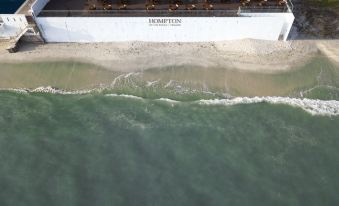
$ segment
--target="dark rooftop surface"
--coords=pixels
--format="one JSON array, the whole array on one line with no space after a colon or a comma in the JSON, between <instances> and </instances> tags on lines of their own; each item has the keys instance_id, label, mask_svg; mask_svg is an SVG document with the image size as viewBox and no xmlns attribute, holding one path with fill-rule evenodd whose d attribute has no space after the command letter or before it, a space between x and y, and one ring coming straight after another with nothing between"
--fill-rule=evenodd
<instances>
[{"instance_id":1,"label":"dark rooftop surface","mask_svg":"<svg viewBox=\"0 0 339 206\"><path fill-rule=\"evenodd\" d=\"M236 16L239 8L260 12L283 12L287 10L286 5L278 5L276 0L270 0L264 5L260 5L260 0L253 0L248 4L242 5L239 0L51 0L45 7L39 16L117 16Z\"/></svg>"}]
</instances>

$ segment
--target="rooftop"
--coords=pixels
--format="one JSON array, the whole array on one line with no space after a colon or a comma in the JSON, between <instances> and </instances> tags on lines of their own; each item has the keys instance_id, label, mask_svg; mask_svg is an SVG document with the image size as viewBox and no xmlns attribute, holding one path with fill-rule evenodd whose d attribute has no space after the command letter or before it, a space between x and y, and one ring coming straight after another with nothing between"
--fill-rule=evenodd
<instances>
[{"instance_id":1,"label":"rooftop","mask_svg":"<svg viewBox=\"0 0 339 206\"><path fill-rule=\"evenodd\" d=\"M50 0L49 2L38 16L233 16L237 14L239 8L253 12L253 11L260 12L284 12L288 11L287 4L283 3L279 4L279 0L249 0L251 1L241 0Z\"/></svg>"}]
</instances>

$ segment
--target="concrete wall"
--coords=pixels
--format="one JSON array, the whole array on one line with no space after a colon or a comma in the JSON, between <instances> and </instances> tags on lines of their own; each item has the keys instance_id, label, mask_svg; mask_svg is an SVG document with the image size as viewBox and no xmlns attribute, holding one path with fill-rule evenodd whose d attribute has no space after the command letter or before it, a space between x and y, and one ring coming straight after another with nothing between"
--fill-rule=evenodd
<instances>
[{"instance_id":1,"label":"concrete wall","mask_svg":"<svg viewBox=\"0 0 339 206\"><path fill-rule=\"evenodd\" d=\"M47 4L50 0L36 0L32 6L31 11L32 9L33 15L33 16L37 16Z\"/></svg>"},{"instance_id":2,"label":"concrete wall","mask_svg":"<svg viewBox=\"0 0 339 206\"><path fill-rule=\"evenodd\" d=\"M264 17L262 16L269 17L279 17L284 19L284 23L282 28L281 31L281 35L283 40L286 41L289 34L295 18L293 14L294 13L242 13L239 15L246 17L246 16L251 17Z\"/></svg>"},{"instance_id":3,"label":"concrete wall","mask_svg":"<svg viewBox=\"0 0 339 206\"><path fill-rule=\"evenodd\" d=\"M221 17L175 17L171 18L155 17L37 17L36 20L41 31L44 37L47 42L103 42L126 41L174 42L196 42L217 41L250 38L257 39L274 40L278 40L281 35L287 38L289 29L293 22L287 21L285 15L269 15L267 16ZM174 23L150 23L150 19L171 19Z\"/></svg>"},{"instance_id":4,"label":"concrete wall","mask_svg":"<svg viewBox=\"0 0 339 206\"><path fill-rule=\"evenodd\" d=\"M28 24L25 15L21 14L0 14L1 17L4 23L0 28L0 39L6 39L15 37L21 33L27 26Z\"/></svg>"}]
</instances>

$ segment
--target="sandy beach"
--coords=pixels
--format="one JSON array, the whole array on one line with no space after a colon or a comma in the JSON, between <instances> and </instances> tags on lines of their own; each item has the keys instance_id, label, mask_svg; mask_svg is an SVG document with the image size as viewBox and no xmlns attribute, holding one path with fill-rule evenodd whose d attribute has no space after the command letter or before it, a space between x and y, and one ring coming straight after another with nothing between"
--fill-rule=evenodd
<instances>
[{"instance_id":1,"label":"sandy beach","mask_svg":"<svg viewBox=\"0 0 339 206\"><path fill-rule=\"evenodd\" d=\"M172 66L193 65L204 67L211 67L230 68L263 72L272 72L286 70L304 62L319 52L319 51L327 55L333 60L339 63L339 40L299 40L283 42L281 41L273 41L251 40L230 41L209 43L156 43L136 42L114 43L51 43L42 45L23 43L18 53L12 54L8 53L5 49L6 45L2 43L0 48L0 62L4 63L21 62L62 61L69 60L95 64L110 70L127 72L145 70L151 68L159 68Z\"/></svg>"}]
</instances>

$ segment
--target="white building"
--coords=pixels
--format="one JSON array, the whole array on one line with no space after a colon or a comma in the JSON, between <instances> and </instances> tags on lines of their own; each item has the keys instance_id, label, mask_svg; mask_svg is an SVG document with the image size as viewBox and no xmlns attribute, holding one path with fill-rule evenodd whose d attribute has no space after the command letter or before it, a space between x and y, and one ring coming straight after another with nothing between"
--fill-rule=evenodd
<instances>
[{"instance_id":1,"label":"white building","mask_svg":"<svg viewBox=\"0 0 339 206\"><path fill-rule=\"evenodd\" d=\"M15 8L17 12L5 14L0 14L0 41L6 41L11 40L9 41L17 42L20 38L24 38L30 41L41 41L39 30L35 23L34 19L32 16L32 11L31 7L36 0L27 0L19 8ZM1 2L0 5L1 7Z\"/></svg>"},{"instance_id":2,"label":"white building","mask_svg":"<svg viewBox=\"0 0 339 206\"><path fill-rule=\"evenodd\" d=\"M293 5L289 2L277 4L277 0L253 0L249 3L242 4L236 0L173 0L170 5L168 0L46 0L33 0L28 11L36 23L43 38L46 42L104 42L127 41L174 42L201 42L231 40L248 38L270 40L286 40L294 20L294 16L292 12ZM27 22L19 25L18 21L12 22L15 20L6 21L7 15L1 15L6 27L5 29L9 35L19 32L10 28L13 23L16 27L22 29ZM16 18L24 18L15 14Z\"/></svg>"}]
</instances>

